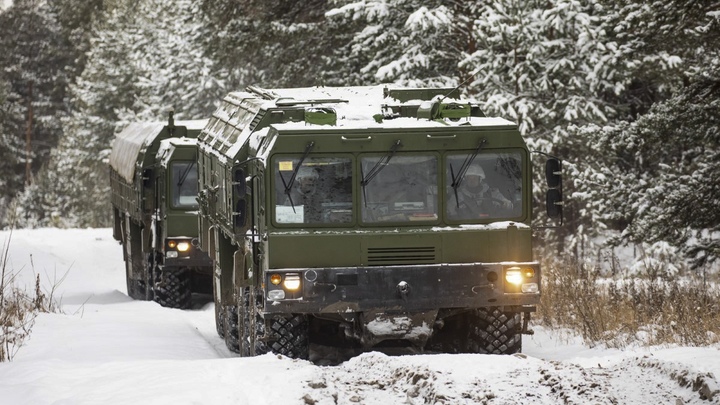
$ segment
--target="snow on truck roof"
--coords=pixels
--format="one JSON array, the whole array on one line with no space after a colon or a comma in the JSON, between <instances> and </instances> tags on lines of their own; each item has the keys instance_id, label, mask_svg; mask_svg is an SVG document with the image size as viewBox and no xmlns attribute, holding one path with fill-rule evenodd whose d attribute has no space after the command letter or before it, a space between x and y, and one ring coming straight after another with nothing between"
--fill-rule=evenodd
<instances>
[{"instance_id":1,"label":"snow on truck roof","mask_svg":"<svg viewBox=\"0 0 720 405\"><path fill-rule=\"evenodd\" d=\"M374 86L338 87L308 87L304 88L258 89L271 98L265 101L266 108L272 108L283 104L290 105L294 102L304 103L308 107L328 106L334 109L337 115L337 125L315 125L304 122L291 122L271 125L280 130L289 130L308 129L311 125L314 130L330 130L339 128L425 128L469 125L487 127L504 127L508 126L516 127L515 123L506 119L497 117L469 117L455 122L451 121L439 122L435 120L412 118L402 118L386 119L379 123L375 121L374 116L381 113L384 105L420 105L424 100L419 99L400 101L386 95L388 90L395 90L384 85ZM249 94L245 92L233 92L227 96L241 100L247 98ZM448 97L443 99L444 103L456 102L460 104L467 104L469 100L459 100Z\"/></svg>"},{"instance_id":2,"label":"snow on truck roof","mask_svg":"<svg viewBox=\"0 0 720 405\"><path fill-rule=\"evenodd\" d=\"M139 122L135 123L131 123L120 132L113 141L109 162L110 166L123 178L128 182L132 182L134 177L136 165L139 153L152 144L157 137L167 125L167 122ZM202 130L205 126L208 120L189 120L185 121L175 121L175 127L185 127L189 130Z\"/></svg>"}]
</instances>

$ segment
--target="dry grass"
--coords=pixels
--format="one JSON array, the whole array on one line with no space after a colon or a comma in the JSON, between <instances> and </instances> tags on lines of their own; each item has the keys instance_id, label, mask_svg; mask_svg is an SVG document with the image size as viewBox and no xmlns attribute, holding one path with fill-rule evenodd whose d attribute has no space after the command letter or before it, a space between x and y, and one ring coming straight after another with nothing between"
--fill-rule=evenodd
<instances>
[{"instance_id":1,"label":"dry grass","mask_svg":"<svg viewBox=\"0 0 720 405\"><path fill-rule=\"evenodd\" d=\"M551 262L544 263L543 272L544 278L541 304L538 311L538 322L553 329L566 328L580 334L588 345L604 344L609 347L624 347L631 344L656 345L678 344L689 346L705 346L720 343L720 290L715 283L705 284L701 278L691 275L680 277L660 277L656 274L622 278L602 278L598 270L583 264Z\"/></svg>"},{"instance_id":2,"label":"dry grass","mask_svg":"<svg viewBox=\"0 0 720 405\"><path fill-rule=\"evenodd\" d=\"M17 282L18 273L8 266L8 258L10 241L12 234L10 232L10 237L5 241L0 257L0 362L11 361L19 350L29 338L38 313L43 312L59 312L58 304L53 297L57 286L63 281L55 282L49 291L44 291L41 286L40 275L36 275L34 289L30 293Z\"/></svg>"}]
</instances>

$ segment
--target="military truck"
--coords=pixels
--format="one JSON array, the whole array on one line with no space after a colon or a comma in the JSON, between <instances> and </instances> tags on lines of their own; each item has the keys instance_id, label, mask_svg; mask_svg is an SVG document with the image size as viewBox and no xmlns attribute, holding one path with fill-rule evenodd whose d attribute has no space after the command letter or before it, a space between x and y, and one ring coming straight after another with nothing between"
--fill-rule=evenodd
<instances>
[{"instance_id":1,"label":"military truck","mask_svg":"<svg viewBox=\"0 0 720 405\"><path fill-rule=\"evenodd\" d=\"M227 95L199 136L200 249L209 252L214 264L214 291L216 327L230 349L246 357L271 352L302 359L325 349L463 353L513 353L521 351L521 334L529 333L528 322L540 299L541 267L533 258L531 242L531 156L516 124L501 118L485 117L476 102L460 100L456 89L395 89L372 87L272 89L253 87ZM558 163L548 165L548 181L554 185L547 199L555 216L561 212Z\"/></svg>"},{"instance_id":2,"label":"military truck","mask_svg":"<svg viewBox=\"0 0 720 405\"><path fill-rule=\"evenodd\" d=\"M212 264L207 254L197 248L198 225L197 214L197 137L207 121L179 121L176 126L171 112L169 122L131 123L114 140L109 162L110 168L111 200L114 218L113 237L123 245L123 256L126 266L127 293L131 298L142 300L154 300L163 306L175 308L187 308L191 306L193 292L211 294Z\"/></svg>"}]
</instances>

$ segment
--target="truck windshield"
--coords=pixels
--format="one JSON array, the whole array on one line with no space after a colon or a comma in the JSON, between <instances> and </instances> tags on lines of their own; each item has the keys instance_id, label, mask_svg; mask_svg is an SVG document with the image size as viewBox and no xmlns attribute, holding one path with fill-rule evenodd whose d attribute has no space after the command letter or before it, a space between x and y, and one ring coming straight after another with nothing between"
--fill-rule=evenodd
<instances>
[{"instance_id":1,"label":"truck windshield","mask_svg":"<svg viewBox=\"0 0 720 405\"><path fill-rule=\"evenodd\" d=\"M171 194L171 202L173 208L190 209L197 209L198 205L196 198L198 190L197 165L193 162L172 162L170 166L171 170L170 188Z\"/></svg>"},{"instance_id":2,"label":"truck windshield","mask_svg":"<svg viewBox=\"0 0 720 405\"><path fill-rule=\"evenodd\" d=\"M275 222L282 224L314 223L318 224L329 223L348 223L352 221L352 166L350 158L322 157L316 157L311 155L306 158L298 169L301 157L291 156L281 156L273 158L273 164L275 191ZM297 170L295 181L291 183L292 174ZM290 183L292 187L287 188Z\"/></svg>"},{"instance_id":3,"label":"truck windshield","mask_svg":"<svg viewBox=\"0 0 720 405\"><path fill-rule=\"evenodd\" d=\"M363 194L360 198L362 210L362 221L367 223L390 222L399 222L434 221L438 220L437 201L437 157L432 155L420 155L398 154L377 173L376 177L363 188ZM362 156L361 161L362 175L366 176L378 163L382 156Z\"/></svg>"},{"instance_id":4,"label":"truck windshield","mask_svg":"<svg viewBox=\"0 0 720 405\"><path fill-rule=\"evenodd\" d=\"M459 185L455 188L451 186L458 176L458 172L464 161L468 158L469 154L452 154L447 156L446 163L446 207L448 220L457 221L473 221L504 218L516 218L522 216L522 158L520 153L481 153L475 158L467 169Z\"/></svg>"}]
</instances>

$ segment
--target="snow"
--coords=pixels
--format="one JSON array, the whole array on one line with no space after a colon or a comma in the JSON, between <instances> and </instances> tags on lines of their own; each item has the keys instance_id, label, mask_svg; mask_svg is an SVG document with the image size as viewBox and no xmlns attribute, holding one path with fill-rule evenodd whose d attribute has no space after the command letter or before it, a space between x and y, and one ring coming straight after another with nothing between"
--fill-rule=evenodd
<instances>
[{"instance_id":1,"label":"snow","mask_svg":"<svg viewBox=\"0 0 720 405\"><path fill-rule=\"evenodd\" d=\"M40 274L46 284L67 274L57 291L63 314L40 314L25 346L20 349L12 362L0 363L0 404L395 404L556 403L645 404L668 403L712 403L701 399L701 393L714 395L714 403L719 403L720 350L716 347L633 348L624 350L585 347L577 336L555 332L536 326L536 335L524 338L524 353L512 356L478 355L434 355L390 356L374 352L363 354L337 366L321 366L269 354L253 358L239 358L230 353L215 332L213 303L204 303L186 311L163 308L152 302L133 301L126 295L121 246L113 240L111 229L41 229L14 231L11 237L8 268L20 273L18 282L32 288L35 273ZM2 231L0 241L8 243L10 231Z\"/></svg>"}]
</instances>

